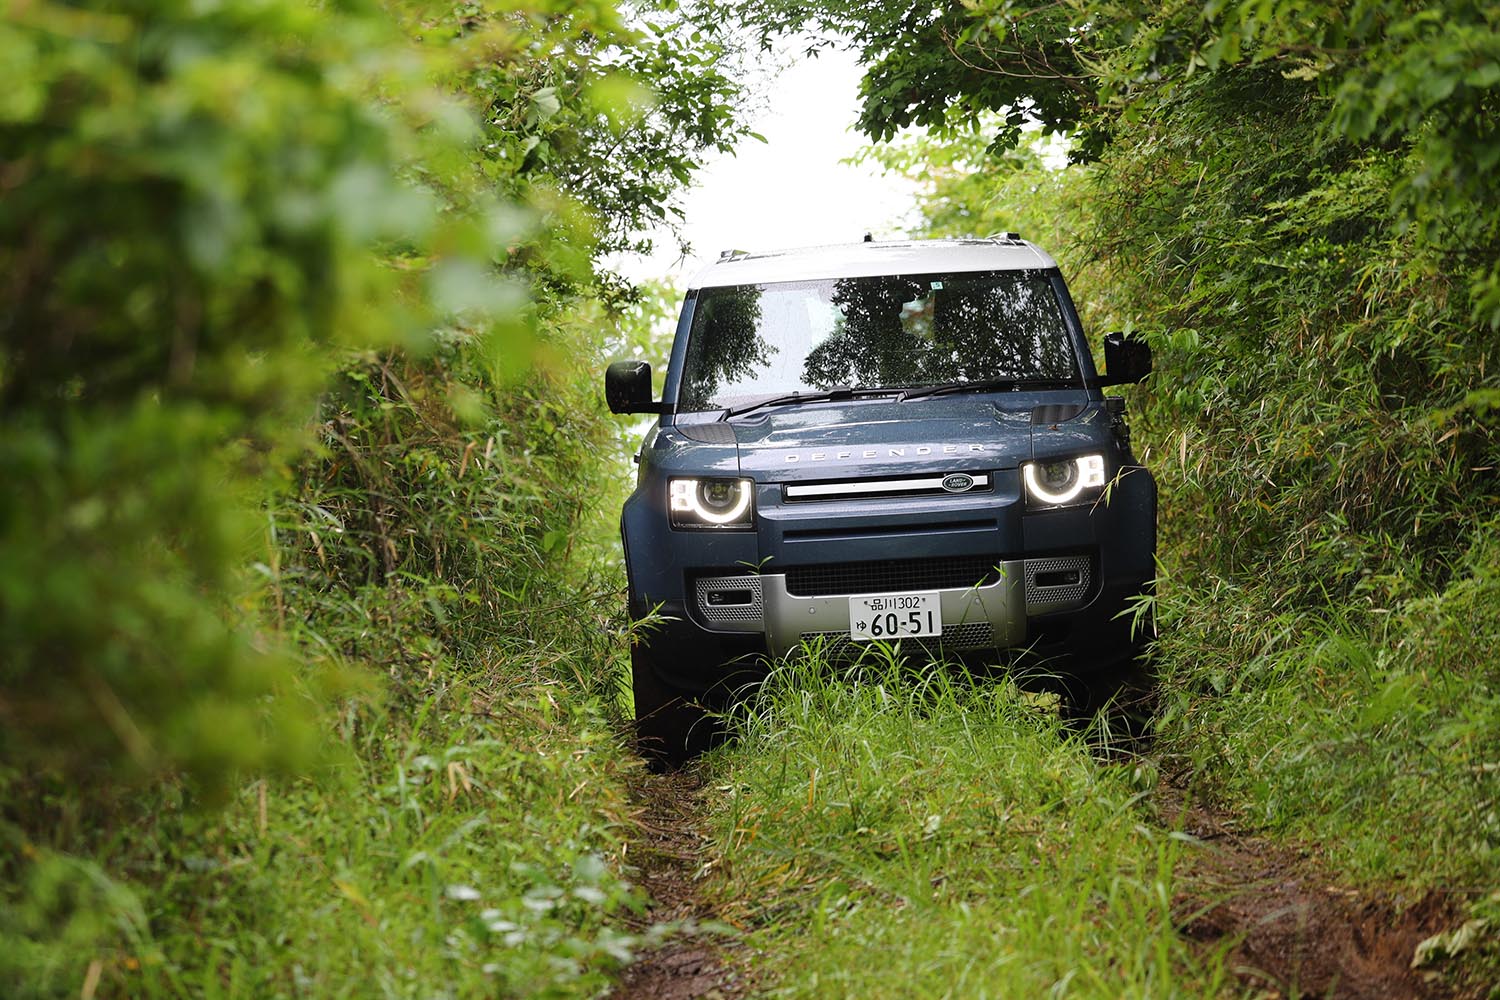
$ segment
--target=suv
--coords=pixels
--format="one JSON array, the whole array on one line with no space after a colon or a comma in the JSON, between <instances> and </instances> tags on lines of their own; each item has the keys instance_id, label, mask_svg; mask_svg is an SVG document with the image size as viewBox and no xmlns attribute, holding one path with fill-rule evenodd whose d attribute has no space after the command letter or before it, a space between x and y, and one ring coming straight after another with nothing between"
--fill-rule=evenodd
<instances>
[{"instance_id":1,"label":"suv","mask_svg":"<svg viewBox=\"0 0 1500 1000\"><path fill-rule=\"evenodd\" d=\"M659 414L638 455L638 486L624 504L621 523L631 620L656 617L631 648L635 705L642 746L671 762L704 745L699 706L764 673L764 662L814 642L836 656L879 641L914 642L957 658L1037 662L1062 683L1067 705L1096 706L1134 672L1144 647L1135 599L1152 591L1157 488L1132 454L1122 398L1103 396L1102 386L1138 381L1150 371L1150 348L1119 333L1104 338L1107 377L1097 374L1065 283L1053 258L1012 233L990 238L855 244L767 253L728 252L693 278L685 299L659 403L652 399L650 365L632 360L610 365L604 385L612 412Z\"/></svg>"}]
</instances>

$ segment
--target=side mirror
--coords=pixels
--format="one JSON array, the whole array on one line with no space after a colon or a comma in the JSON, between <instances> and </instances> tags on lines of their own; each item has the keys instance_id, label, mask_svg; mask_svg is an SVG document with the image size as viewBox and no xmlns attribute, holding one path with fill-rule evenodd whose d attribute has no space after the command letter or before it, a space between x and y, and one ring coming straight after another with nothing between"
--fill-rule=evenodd
<instances>
[{"instance_id":1,"label":"side mirror","mask_svg":"<svg viewBox=\"0 0 1500 1000\"><path fill-rule=\"evenodd\" d=\"M1111 332L1104 336L1104 351L1106 370L1099 380L1099 385L1114 385L1139 382L1152 371L1152 356L1150 346L1143 341L1122 332Z\"/></svg>"},{"instance_id":2,"label":"side mirror","mask_svg":"<svg viewBox=\"0 0 1500 1000\"><path fill-rule=\"evenodd\" d=\"M608 408L614 414L641 413L662 413L662 407L652 399L651 386L651 368L649 363L641 361L619 361L608 366L605 376L605 395Z\"/></svg>"}]
</instances>

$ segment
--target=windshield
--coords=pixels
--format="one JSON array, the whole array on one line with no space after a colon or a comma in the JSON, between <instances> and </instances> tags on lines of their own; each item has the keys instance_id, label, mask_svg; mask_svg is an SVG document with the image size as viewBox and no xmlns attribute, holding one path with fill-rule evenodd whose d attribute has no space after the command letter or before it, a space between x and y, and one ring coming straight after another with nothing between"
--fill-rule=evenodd
<instances>
[{"instance_id":1,"label":"windshield","mask_svg":"<svg viewBox=\"0 0 1500 1000\"><path fill-rule=\"evenodd\" d=\"M693 411L730 407L796 391L811 392L846 386L856 389L913 387L958 381L1025 380L1079 381L1080 372L1059 302L1047 274L1041 271L999 271L829 279L701 289L690 330L678 410Z\"/></svg>"}]
</instances>

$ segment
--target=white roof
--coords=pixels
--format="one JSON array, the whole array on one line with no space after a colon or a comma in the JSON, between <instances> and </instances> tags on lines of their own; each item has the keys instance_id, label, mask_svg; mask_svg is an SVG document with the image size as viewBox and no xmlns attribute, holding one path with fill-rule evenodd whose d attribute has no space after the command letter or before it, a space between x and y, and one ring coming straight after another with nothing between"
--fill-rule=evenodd
<instances>
[{"instance_id":1,"label":"white roof","mask_svg":"<svg viewBox=\"0 0 1500 1000\"><path fill-rule=\"evenodd\" d=\"M1057 266L1052 257L1026 241L991 239L948 239L907 241L875 241L764 252L736 253L722 257L697 273L689 282L690 289L825 278L968 271L1014 270L1050 268Z\"/></svg>"}]
</instances>

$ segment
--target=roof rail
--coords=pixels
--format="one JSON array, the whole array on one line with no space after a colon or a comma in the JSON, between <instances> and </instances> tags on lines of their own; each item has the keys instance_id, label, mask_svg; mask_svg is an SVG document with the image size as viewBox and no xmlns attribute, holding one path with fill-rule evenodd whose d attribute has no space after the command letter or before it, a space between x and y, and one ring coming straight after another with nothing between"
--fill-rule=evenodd
<instances>
[{"instance_id":1,"label":"roof rail","mask_svg":"<svg viewBox=\"0 0 1500 1000\"><path fill-rule=\"evenodd\" d=\"M1019 232L1009 231L1000 231L989 235L984 238L991 241L1015 244L1020 244L1024 242Z\"/></svg>"}]
</instances>

